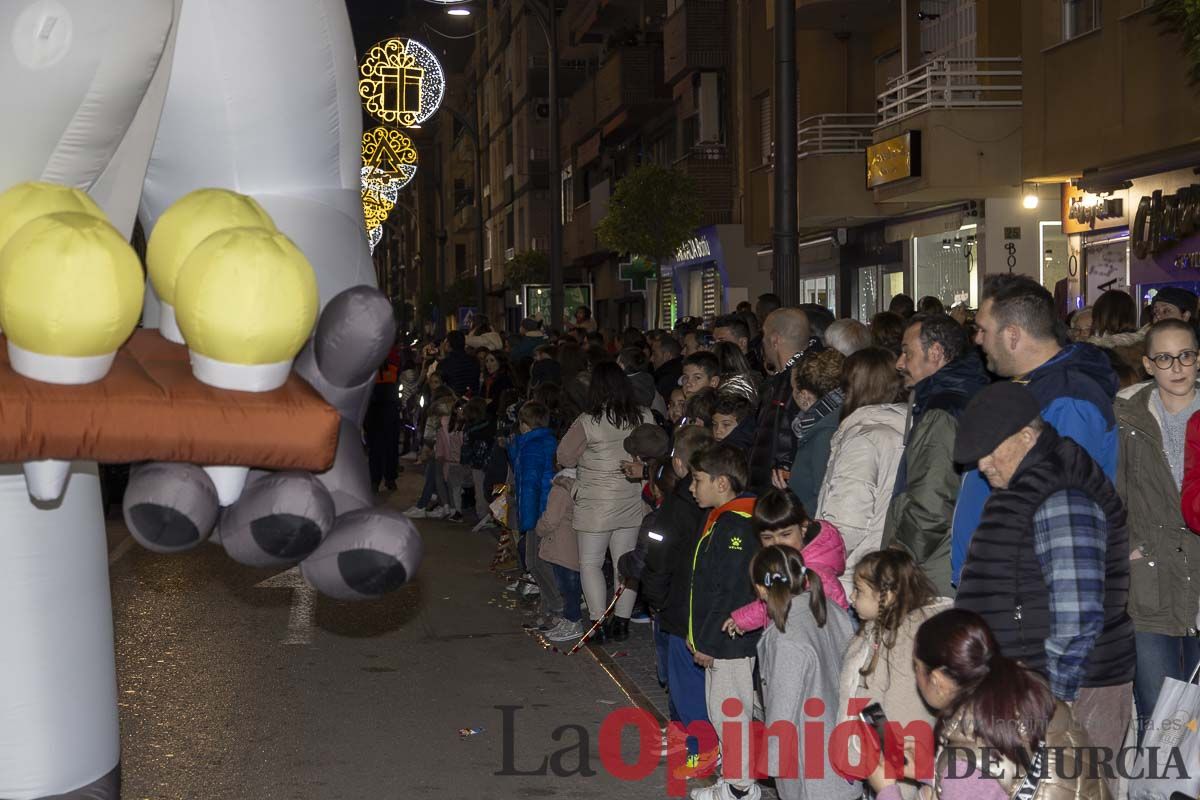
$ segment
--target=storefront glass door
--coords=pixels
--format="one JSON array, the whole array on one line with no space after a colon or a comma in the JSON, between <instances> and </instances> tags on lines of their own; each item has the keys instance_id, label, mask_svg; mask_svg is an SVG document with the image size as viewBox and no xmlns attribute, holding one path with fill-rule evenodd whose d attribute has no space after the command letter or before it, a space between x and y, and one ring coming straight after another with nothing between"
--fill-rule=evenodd
<instances>
[{"instance_id":1,"label":"storefront glass door","mask_svg":"<svg viewBox=\"0 0 1200 800\"><path fill-rule=\"evenodd\" d=\"M893 297L904 292L904 273L902 265L891 264L861 267L856 272L855 300L852 313L856 319L868 324L872 317L880 311L886 310Z\"/></svg>"},{"instance_id":2,"label":"storefront glass door","mask_svg":"<svg viewBox=\"0 0 1200 800\"><path fill-rule=\"evenodd\" d=\"M960 230L913 238L912 257L914 268L914 300L930 295L938 298L947 309L958 303L965 303L972 307L977 307L977 295L978 257L975 232L976 225L964 225Z\"/></svg>"}]
</instances>

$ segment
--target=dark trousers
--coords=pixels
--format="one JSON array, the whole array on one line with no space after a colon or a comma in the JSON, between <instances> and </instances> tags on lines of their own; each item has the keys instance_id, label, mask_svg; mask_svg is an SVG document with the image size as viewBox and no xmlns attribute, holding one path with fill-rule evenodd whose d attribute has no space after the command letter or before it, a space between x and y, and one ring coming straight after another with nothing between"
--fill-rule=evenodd
<instances>
[{"instance_id":1,"label":"dark trousers","mask_svg":"<svg viewBox=\"0 0 1200 800\"><path fill-rule=\"evenodd\" d=\"M668 633L668 688L672 704L680 722L685 726L695 722L708 722L704 669L696 665L685 639ZM693 737L688 737L687 744L689 754L698 753L698 741Z\"/></svg>"},{"instance_id":2,"label":"dark trousers","mask_svg":"<svg viewBox=\"0 0 1200 800\"><path fill-rule=\"evenodd\" d=\"M581 584L580 573L557 564L551 564L559 591L562 597L562 617L570 622L578 622L582 619L581 602Z\"/></svg>"},{"instance_id":3,"label":"dark trousers","mask_svg":"<svg viewBox=\"0 0 1200 800\"><path fill-rule=\"evenodd\" d=\"M373 489L378 487L382 480L393 484L398 477L400 424L398 403L377 400L380 393L376 391L376 396L372 398L364 424L364 431L366 435L371 484ZM377 384L377 386L390 387L394 392L395 384Z\"/></svg>"}]
</instances>

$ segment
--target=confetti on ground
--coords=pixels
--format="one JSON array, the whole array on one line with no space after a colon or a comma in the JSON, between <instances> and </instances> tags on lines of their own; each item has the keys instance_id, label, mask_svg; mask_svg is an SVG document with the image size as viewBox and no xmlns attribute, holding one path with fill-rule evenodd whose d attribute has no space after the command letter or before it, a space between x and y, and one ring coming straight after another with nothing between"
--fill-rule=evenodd
<instances>
[{"instance_id":1,"label":"confetti on ground","mask_svg":"<svg viewBox=\"0 0 1200 800\"><path fill-rule=\"evenodd\" d=\"M600 698L597 702L608 705L615 705L616 701L601 699Z\"/></svg>"},{"instance_id":2,"label":"confetti on ground","mask_svg":"<svg viewBox=\"0 0 1200 800\"><path fill-rule=\"evenodd\" d=\"M625 657L629 656L629 652L623 650L612 654L614 658L619 657Z\"/></svg>"},{"instance_id":3,"label":"confetti on ground","mask_svg":"<svg viewBox=\"0 0 1200 800\"><path fill-rule=\"evenodd\" d=\"M480 734L487 729L480 727L482 728L464 728L459 730L459 735L462 740L472 736Z\"/></svg>"}]
</instances>

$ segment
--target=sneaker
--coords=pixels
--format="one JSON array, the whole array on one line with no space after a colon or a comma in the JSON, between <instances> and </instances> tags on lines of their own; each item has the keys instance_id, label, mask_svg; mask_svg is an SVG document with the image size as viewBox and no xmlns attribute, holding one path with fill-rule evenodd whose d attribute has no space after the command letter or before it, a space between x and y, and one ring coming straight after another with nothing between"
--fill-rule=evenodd
<instances>
[{"instance_id":1,"label":"sneaker","mask_svg":"<svg viewBox=\"0 0 1200 800\"><path fill-rule=\"evenodd\" d=\"M405 511L404 514L411 519L421 519L428 518L431 514L426 510L417 505L414 505Z\"/></svg>"},{"instance_id":2,"label":"sneaker","mask_svg":"<svg viewBox=\"0 0 1200 800\"><path fill-rule=\"evenodd\" d=\"M546 634L546 638L550 641L555 642L564 642L579 638L583 635L582 621L568 622L565 619L562 624Z\"/></svg>"},{"instance_id":3,"label":"sneaker","mask_svg":"<svg viewBox=\"0 0 1200 800\"><path fill-rule=\"evenodd\" d=\"M522 596L527 597L536 595L540 595L540 589L535 583L529 582L523 585L517 592Z\"/></svg>"},{"instance_id":4,"label":"sneaker","mask_svg":"<svg viewBox=\"0 0 1200 800\"><path fill-rule=\"evenodd\" d=\"M459 523L463 521L463 515L457 511L453 511L445 517L446 521L450 522Z\"/></svg>"},{"instance_id":5,"label":"sneaker","mask_svg":"<svg viewBox=\"0 0 1200 800\"><path fill-rule=\"evenodd\" d=\"M505 590L512 592L520 592L522 586L533 583L533 576L529 573L524 573L515 580L506 585Z\"/></svg>"},{"instance_id":6,"label":"sneaker","mask_svg":"<svg viewBox=\"0 0 1200 800\"><path fill-rule=\"evenodd\" d=\"M634 612L630 618L630 622L637 624L649 624L652 620L650 616L643 610L638 610Z\"/></svg>"},{"instance_id":7,"label":"sneaker","mask_svg":"<svg viewBox=\"0 0 1200 800\"><path fill-rule=\"evenodd\" d=\"M452 513L452 509L446 506L440 506L428 512L428 518L435 519L445 520Z\"/></svg>"},{"instance_id":8,"label":"sneaker","mask_svg":"<svg viewBox=\"0 0 1200 800\"><path fill-rule=\"evenodd\" d=\"M722 779L712 786L693 790L689 795L692 800L739 800L738 796L734 794L730 785ZM740 800L761 800L761 788L756 784L752 784Z\"/></svg>"}]
</instances>

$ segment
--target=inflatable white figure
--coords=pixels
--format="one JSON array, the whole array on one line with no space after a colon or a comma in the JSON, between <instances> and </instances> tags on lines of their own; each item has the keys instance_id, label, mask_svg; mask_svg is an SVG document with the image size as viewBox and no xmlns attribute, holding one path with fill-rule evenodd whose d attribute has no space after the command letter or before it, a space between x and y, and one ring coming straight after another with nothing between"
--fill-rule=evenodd
<instances>
[{"instance_id":1,"label":"inflatable white figure","mask_svg":"<svg viewBox=\"0 0 1200 800\"><path fill-rule=\"evenodd\" d=\"M104 379L115 349L130 332L142 292L123 247L138 212L150 239L150 289L146 289L142 323L190 346L195 377L229 393L270 390L293 368L342 416L334 466L327 473L251 472L236 464L147 463L134 468L125 502L126 522L138 542L158 552L186 551L216 534L231 558L261 566L299 564L304 578L326 595L354 599L374 596L403 584L417 570L420 538L402 514L372 507L359 431L373 375L395 335L390 304L376 289L363 229L356 60L343 0L6 0L0 8L0 190L20 187L0 196L0 317L13 370L36 382L80 383ZM35 464L0 464L0 799L115 800L119 795L119 747L111 608L96 463L54 457ZM37 252L74 242L91 254L80 261ZM21 185L31 180L83 191ZM232 263L254 266L234 279Z\"/></svg>"}]
</instances>

